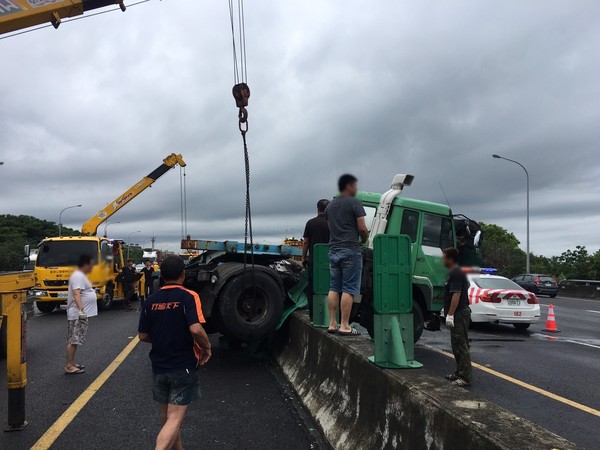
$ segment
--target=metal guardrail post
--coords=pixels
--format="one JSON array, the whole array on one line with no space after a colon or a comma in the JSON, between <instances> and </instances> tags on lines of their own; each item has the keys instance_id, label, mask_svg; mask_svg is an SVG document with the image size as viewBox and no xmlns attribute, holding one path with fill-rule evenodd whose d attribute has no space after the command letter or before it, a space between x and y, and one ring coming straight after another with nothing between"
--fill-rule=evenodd
<instances>
[{"instance_id":1,"label":"metal guardrail post","mask_svg":"<svg viewBox=\"0 0 600 450\"><path fill-rule=\"evenodd\" d=\"M27 315L25 305L27 292L21 291L10 292L0 293L0 301L3 320L1 324L7 328L7 377L8 399L8 426L4 431L20 431L29 424L25 419L25 388L27 384L26 367L27 352L26 341L26 327Z\"/></svg>"},{"instance_id":2,"label":"metal guardrail post","mask_svg":"<svg viewBox=\"0 0 600 450\"><path fill-rule=\"evenodd\" d=\"M422 364L414 360L414 343L412 305L412 265L410 240L408 236L376 235L373 244L374 252L373 256L374 274L374 320L375 354L368 359L380 367L387 368L421 368Z\"/></svg>"}]
</instances>

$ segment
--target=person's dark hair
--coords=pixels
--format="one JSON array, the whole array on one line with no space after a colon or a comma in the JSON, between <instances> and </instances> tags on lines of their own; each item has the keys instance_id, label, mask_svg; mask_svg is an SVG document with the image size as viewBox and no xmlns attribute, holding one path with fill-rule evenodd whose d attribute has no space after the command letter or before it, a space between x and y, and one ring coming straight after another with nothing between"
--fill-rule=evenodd
<instances>
[{"instance_id":1,"label":"person's dark hair","mask_svg":"<svg viewBox=\"0 0 600 450\"><path fill-rule=\"evenodd\" d=\"M132 262L133 263L134 262L133 259L129 258L131 259L127 259L126 262L127 263Z\"/></svg>"},{"instance_id":2,"label":"person's dark hair","mask_svg":"<svg viewBox=\"0 0 600 450\"><path fill-rule=\"evenodd\" d=\"M184 262L182 258L178 256L167 256L160 265L161 276L165 282L171 281L175 281L179 279L185 268Z\"/></svg>"},{"instance_id":3,"label":"person's dark hair","mask_svg":"<svg viewBox=\"0 0 600 450\"><path fill-rule=\"evenodd\" d=\"M92 257L90 255L84 254L79 257L78 266L80 268L93 263Z\"/></svg>"},{"instance_id":4,"label":"person's dark hair","mask_svg":"<svg viewBox=\"0 0 600 450\"><path fill-rule=\"evenodd\" d=\"M454 262L457 263L459 262L459 252L456 248L450 247L443 250L443 254L449 259Z\"/></svg>"},{"instance_id":5,"label":"person's dark hair","mask_svg":"<svg viewBox=\"0 0 600 450\"><path fill-rule=\"evenodd\" d=\"M347 186L358 181L358 179L354 176L350 174L344 174L339 178L338 182L338 186L339 192L341 192L345 190Z\"/></svg>"},{"instance_id":6,"label":"person's dark hair","mask_svg":"<svg viewBox=\"0 0 600 450\"><path fill-rule=\"evenodd\" d=\"M327 207L329 203L329 200L327 199L320 199L317 204L317 208L318 212L324 212Z\"/></svg>"}]
</instances>

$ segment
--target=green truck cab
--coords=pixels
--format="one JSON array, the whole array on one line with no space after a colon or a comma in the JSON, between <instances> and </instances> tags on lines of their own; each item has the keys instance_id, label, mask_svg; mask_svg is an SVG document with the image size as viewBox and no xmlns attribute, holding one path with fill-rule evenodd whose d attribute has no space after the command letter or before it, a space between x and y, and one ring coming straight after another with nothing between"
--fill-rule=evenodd
<instances>
[{"instance_id":1,"label":"green truck cab","mask_svg":"<svg viewBox=\"0 0 600 450\"><path fill-rule=\"evenodd\" d=\"M415 177L401 174L394 177L391 189L384 194L364 192L358 192L357 197L362 203L367 213L366 219L369 232L368 248L372 249L374 237L379 234L398 235L406 235L410 238L413 276L412 290L415 343L420 337L424 329L439 330L439 313L443 307L443 297L447 271L442 262L442 249L449 247L458 247L462 254L472 259L471 255L477 251L481 235L477 224L464 216L455 217L448 205L407 198L401 195L404 187L410 185ZM365 259L365 269L369 271L368 254ZM363 286L362 292L370 292ZM367 329L371 328L367 319ZM363 273L363 284L366 280Z\"/></svg>"}]
</instances>

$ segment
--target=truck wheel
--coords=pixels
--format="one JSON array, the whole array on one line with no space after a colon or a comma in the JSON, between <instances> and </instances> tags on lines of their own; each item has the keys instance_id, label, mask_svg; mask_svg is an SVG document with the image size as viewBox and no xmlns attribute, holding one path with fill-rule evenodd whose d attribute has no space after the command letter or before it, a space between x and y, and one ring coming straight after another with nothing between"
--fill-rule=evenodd
<instances>
[{"instance_id":1,"label":"truck wheel","mask_svg":"<svg viewBox=\"0 0 600 450\"><path fill-rule=\"evenodd\" d=\"M413 300L413 313L414 343L418 342L423 332L424 328L424 315L421 307L418 302Z\"/></svg>"},{"instance_id":2,"label":"truck wheel","mask_svg":"<svg viewBox=\"0 0 600 450\"><path fill-rule=\"evenodd\" d=\"M98 306L99 310L105 311L110 309L112 307L114 295L114 289L112 286L108 286L101 300L98 301Z\"/></svg>"},{"instance_id":3,"label":"truck wheel","mask_svg":"<svg viewBox=\"0 0 600 450\"><path fill-rule=\"evenodd\" d=\"M37 308L43 313L50 313L54 311L58 303L54 302L43 302L37 301L36 304Z\"/></svg>"},{"instance_id":4,"label":"truck wheel","mask_svg":"<svg viewBox=\"0 0 600 450\"><path fill-rule=\"evenodd\" d=\"M269 274L256 270L252 276L252 273L237 275L227 283L219 295L218 308L220 319L224 328L223 334L245 341L260 339L274 330L283 311L283 304L284 294L279 285Z\"/></svg>"}]
</instances>

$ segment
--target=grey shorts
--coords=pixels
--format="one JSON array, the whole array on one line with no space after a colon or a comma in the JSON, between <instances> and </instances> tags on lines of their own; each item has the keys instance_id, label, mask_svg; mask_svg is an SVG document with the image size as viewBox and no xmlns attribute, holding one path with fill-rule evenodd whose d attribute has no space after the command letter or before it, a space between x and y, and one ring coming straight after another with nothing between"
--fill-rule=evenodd
<instances>
[{"instance_id":1,"label":"grey shorts","mask_svg":"<svg viewBox=\"0 0 600 450\"><path fill-rule=\"evenodd\" d=\"M81 345L85 344L88 327L88 319L78 319L74 320L68 320L67 343L73 345Z\"/></svg>"},{"instance_id":2,"label":"grey shorts","mask_svg":"<svg viewBox=\"0 0 600 450\"><path fill-rule=\"evenodd\" d=\"M162 404L187 405L200 398L200 387L197 369L184 370L186 369L165 373L154 373L153 378L153 396L154 400Z\"/></svg>"}]
</instances>

